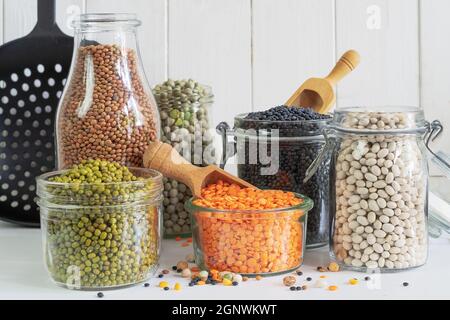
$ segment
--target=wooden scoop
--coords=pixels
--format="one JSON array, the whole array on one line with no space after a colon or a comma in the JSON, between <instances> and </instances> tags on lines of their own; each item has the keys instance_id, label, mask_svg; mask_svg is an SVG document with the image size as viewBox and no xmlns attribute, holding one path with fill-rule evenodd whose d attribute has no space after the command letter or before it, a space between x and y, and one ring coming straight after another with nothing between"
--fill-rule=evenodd
<instances>
[{"instance_id":1,"label":"wooden scoop","mask_svg":"<svg viewBox=\"0 0 450 320\"><path fill-rule=\"evenodd\" d=\"M145 168L150 168L159 171L165 176L169 178L174 179L183 183L189 187L195 197L201 197L201 188L221 180L226 182L238 184L243 187L257 188L247 182L230 174L216 166L212 165L205 167L198 167L193 165L185 159L170 145L159 141L155 141L148 146L144 154L143 160Z\"/></svg>"},{"instance_id":2,"label":"wooden scoop","mask_svg":"<svg viewBox=\"0 0 450 320\"><path fill-rule=\"evenodd\" d=\"M349 50L343 54L333 69L326 78L311 78L305 81L295 92L286 103L287 106L302 107L308 107L312 108L317 112L324 114L330 111L336 100L334 89L335 84L357 67L360 61L360 55L354 50Z\"/></svg>"}]
</instances>

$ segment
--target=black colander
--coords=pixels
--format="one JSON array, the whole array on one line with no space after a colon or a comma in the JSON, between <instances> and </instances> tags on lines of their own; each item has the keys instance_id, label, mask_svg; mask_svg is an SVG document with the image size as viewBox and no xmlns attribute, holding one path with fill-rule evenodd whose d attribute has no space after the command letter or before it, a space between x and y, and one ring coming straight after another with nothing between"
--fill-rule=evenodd
<instances>
[{"instance_id":1,"label":"black colander","mask_svg":"<svg viewBox=\"0 0 450 320\"><path fill-rule=\"evenodd\" d=\"M47 171L54 169L55 165L54 124L57 105L63 89L69 69L73 50L73 38L66 35L59 29L55 22L55 0L38 0L38 19L36 25L29 35L0 46L0 219L25 225L34 226L39 226L39 214L37 206L34 201L35 195L35 177Z\"/></svg>"}]
</instances>

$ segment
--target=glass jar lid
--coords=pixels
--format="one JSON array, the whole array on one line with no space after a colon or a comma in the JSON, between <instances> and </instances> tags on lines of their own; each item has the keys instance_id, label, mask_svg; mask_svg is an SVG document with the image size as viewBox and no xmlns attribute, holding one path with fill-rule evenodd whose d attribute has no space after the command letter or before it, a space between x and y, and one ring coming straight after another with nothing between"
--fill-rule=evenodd
<instances>
[{"instance_id":1,"label":"glass jar lid","mask_svg":"<svg viewBox=\"0 0 450 320\"><path fill-rule=\"evenodd\" d=\"M244 113L242 114L238 114L234 119L234 126L235 132L249 136L255 135L260 136L270 136L277 135L280 137L321 136L323 129L329 125L332 119L332 117L324 119L314 120L303 120L285 121L263 120L247 119L248 113Z\"/></svg>"},{"instance_id":2,"label":"glass jar lid","mask_svg":"<svg viewBox=\"0 0 450 320\"><path fill-rule=\"evenodd\" d=\"M441 151L432 154L431 158L433 165L434 163L442 176L436 176L430 177L429 192L429 215L430 235L434 237L439 237L442 233L442 231L450 235L450 192L447 190L450 183L450 155L449 155ZM434 230L438 232L433 232Z\"/></svg>"},{"instance_id":3,"label":"glass jar lid","mask_svg":"<svg viewBox=\"0 0 450 320\"><path fill-rule=\"evenodd\" d=\"M360 133L368 134L380 132L405 133L414 133L420 131L426 130L427 126L424 115L423 110L414 107L400 106L392 107L352 107L342 108L335 111L334 118L330 128L340 131Z\"/></svg>"},{"instance_id":4,"label":"glass jar lid","mask_svg":"<svg viewBox=\"0 0 450 320\"><path fill-rule=\"evenodd\" d=\"M51 178L60 176L70 170L53 171L42 175L36 178L38 202L46 207L53 208L57 208L74 206L91 207L111 207L123 205L159 203L162 199L163 183L163 178L161 173L155 170L143 168L136 168L130 167L130 172L140 179L134 181L114 182L95 182L91 183L83 182L57 182L51 181Z\"/></svg>"},{"instance_id":5,"label":"glass jar lid","mask_svg":"<svg viewBox=\"0 0 450 320\"><path fill-rule=\"evenodd\" d=\"M113 30L122 27L136 27L141 25L141 21L137 19L136 14L128 13L88 13L86 14L81 14L76 16L72 23L72 27L76 30L87 29L91 32L96 31L103 31L112 29Z\"/></svg>"}]
</instances>

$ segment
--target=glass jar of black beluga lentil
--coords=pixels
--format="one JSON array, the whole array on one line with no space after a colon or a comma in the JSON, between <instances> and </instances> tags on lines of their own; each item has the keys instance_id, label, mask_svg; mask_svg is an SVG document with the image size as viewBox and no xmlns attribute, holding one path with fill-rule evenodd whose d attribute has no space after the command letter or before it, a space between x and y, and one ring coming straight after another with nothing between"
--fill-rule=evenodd
<instances>
[{"instance_id":1,"label":"glass jar of black beluga lentil","mask_svg":"<svg viewBox=\"0 0 450 320\"><path fill-rule=\"evenodd\" d=\"M234 136L233 153L228 150L222 160L223 167L229 156L235 152L239 177L262 189L279 189L304 194L311 198L314 202L314 206L308 214L306 243L308 249L323 246L328 243L329 223L328 207L329 165L329 159L322 162L319 172L307 183L303 183L306 170L317 156L325 142L322 132L332 118L328 115L322 115L308 109L280 106L264 111L237 115L234 119L234 130L229 130L228 124L222 123L217 128L224 140L224 147L228 146L227 135Z\"/></svg>"}]
</instances>

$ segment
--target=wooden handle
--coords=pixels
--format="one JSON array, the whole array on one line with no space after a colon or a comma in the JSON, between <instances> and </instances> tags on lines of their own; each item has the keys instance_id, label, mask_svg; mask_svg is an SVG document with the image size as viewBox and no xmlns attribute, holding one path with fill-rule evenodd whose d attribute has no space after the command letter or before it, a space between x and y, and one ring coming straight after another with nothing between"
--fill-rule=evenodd
<instances>
[{"instance_id":1,"label":"wooden handle","mask_svg":"<svg viewBox=\"0 0 450 320\"><path fill-rule=\"evenodd\" d=\"M143 160L145 168L150 168L161 172L165 176L185 184L192 190L194 178L199 176L202 172L202 168L197 167L193 165L185 159L170 145L159 141L154 141L148 146L144 154Z\"/></svg>"},{"instance_id":2,"label":"wooden handle","mask_svg":"<svg viewBox=\"0 0 450 320\"><path fill-rule=\"evenodd\" d=\"M358 52L354 50L349 50L343 54L333 69L330 73L325 79L329 81L333 85L334 85L358 66L360 61L360 56Z\"/></svg>"}]
</instances>

